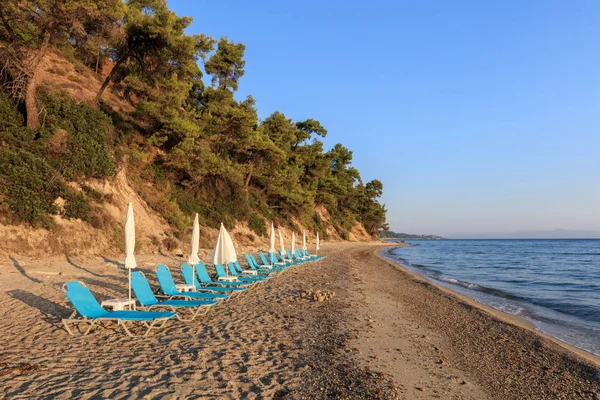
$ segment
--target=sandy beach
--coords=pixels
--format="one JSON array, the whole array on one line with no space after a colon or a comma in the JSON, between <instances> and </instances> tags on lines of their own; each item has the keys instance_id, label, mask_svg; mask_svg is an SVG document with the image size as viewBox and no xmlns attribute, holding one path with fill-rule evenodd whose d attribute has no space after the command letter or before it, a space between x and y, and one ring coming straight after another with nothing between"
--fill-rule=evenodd
<instances>
[{"instance_id":1,"label":"sandy beach","mask_svg":"<svg viewBox=\"0 0 600 400\"><path fill-rule=\"evenodd\" d=\"M478 305L447 290L443 290L383 259L378 253L386 246L379 243L342 243L324 245L323 252L328 258L294 268L217 306L206 315L186 324L175 320L146 338L129 338L116 328L99 328L86 337L70 337L59 322L73 311L60 286L76 278L86 283L98 299L127 296L126 275L115 260L98 257L57 257L42 261L13 256L0 259L0 333L4 341L0 353L0 394L6 398L113 398L117 399L238 398L289 398L524 399L600 399L600 370L597 357L576 351L532 330L527 324ZM154 285L153 267L160 262L168 264L178 280L181 258L151 255L138 257L138 263ZM322 303L302 294L312 289L336 294Z\"/></svg>"}]
</instances>

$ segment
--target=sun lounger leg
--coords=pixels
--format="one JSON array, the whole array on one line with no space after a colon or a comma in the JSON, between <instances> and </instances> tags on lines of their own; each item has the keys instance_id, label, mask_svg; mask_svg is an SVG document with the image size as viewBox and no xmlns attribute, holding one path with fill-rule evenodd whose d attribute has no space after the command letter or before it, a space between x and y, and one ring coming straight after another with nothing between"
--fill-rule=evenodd
<instances>
[{"instance_id":1,"label":"sun lounger leg","mask_svg":"<svg viewBox=\"0 0 600 400\"><path fill-rule=\"evenodd\" d=\"M124 329L127 335L131 337L137 337L137 336L132 334L127 327L124 321L122 320L117 320L118 324L122 326Z\"/></svg>"},{"instance_id":2,"label":"sun lounger leg","mask_svg":"<svg viewBox=\"0 0 600 400\"><path fill-rule=\"evenodd\" d=\"M159 329L163 328L168 321L169 320L165 318L163 319L159 319L153 320L151 324L147 325L149 324L145 323L146 326L148 326L148 328L144 335L142 336L146 337L150 332L153 328L155 328ZM160 322L162 322L160 325L156 325Z\"/></svg>"},{"instance_id":3,"label":"sun lounger leg","mask_svg":"<svg viewBox=\"0 0 600 400\"><path fill-rule=\"evenodd\" d=\"M93 320L89 320L71 319L63 319L62 321L65 328L70 335L75 336L84 336L88 334L94 327L97 321ZM74 333L70 328L68 324L68 322L75 324L79 324L83 322L90 325L88 327L83 333Z\"/></svg>"}]
</instances>

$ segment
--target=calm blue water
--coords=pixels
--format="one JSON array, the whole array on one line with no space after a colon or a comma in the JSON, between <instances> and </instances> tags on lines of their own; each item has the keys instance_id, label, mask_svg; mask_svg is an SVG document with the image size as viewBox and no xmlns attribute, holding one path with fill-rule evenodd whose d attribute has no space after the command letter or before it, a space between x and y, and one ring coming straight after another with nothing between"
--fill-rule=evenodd
<instances>
[{"instance_id":1,"label":"calm blue water","mask_svg":"<svg viewBox=\"0 0 600 400\"><path fill-rule=\"evenodd\" d=\"M419 246L395 248L383 252L386 256L400 262L409 269L445 286L469 296L482 303L508 313L520 316L533 322L538 329L566 342L595 354L600 354L600 240L455 240L433 241L408 241Z\"/></svg>"}]
</instances>

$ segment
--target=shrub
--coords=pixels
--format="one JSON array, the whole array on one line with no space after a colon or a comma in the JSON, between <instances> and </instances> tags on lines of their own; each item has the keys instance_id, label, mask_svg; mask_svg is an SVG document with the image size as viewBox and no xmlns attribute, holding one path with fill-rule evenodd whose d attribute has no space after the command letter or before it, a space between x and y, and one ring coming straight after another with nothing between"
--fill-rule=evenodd
<instances>
[{"instance_id":1,"label":"shrub","mask_svg":"<svg viewBox=\"0 0 600 400\"><path fill-rule=\"evenodd\" d=\"M51 223L50 214L55 214L59 211L54 204L54 200L67 192L67 188L59 174L43 159L24 150L17 149L13 150L7 149L0 149L0 191L9 209L14 213L18 220L30 223L34 226L50 227Z\"/></svg>"},{"instance_id":2,"label":"shrub","mask_svg":"<svg viewBox=\"0 0 600 400\"><path fill-rule=\"evenodd\" d=\"M184 214L192 216L196 214L201 209L202 205L198 199L191 193L181 189L174 189L172 194L180 209Z\"/></svg>"},{"instance_id":3,"label":"shrub","mask_svg":"<svg viewBox=\"0 0 600 400\"><path fill-rule=\"evenodd\" d=\"M297 224L290 220L288 223L288 224L292 231L297 232L299 231L299 228Z\"/></svg>"},{"instance_id":4,"label":"shrub","mask_svg":"<svg viewBox=\"0 0 600 400\"><path fill-rule=\"evenodd\" d=\"M5 94L0 92L0 130L4 130L12 128L22 128L24 123L23 115L20 114L16 106Z\"/></svg>"},{"instance_id":5,"label":"shrub","mask_svg":"<svg viewBox=\"0 0 600 400\"><path fill-rule=\"evenodd\" d=\"M266 224L264 220L253 213L250 216L248 224L249 228L253 231L259 236L265 236L267 235L267 231Z\"/></svg>"},{"instance_id":6,"label":"shrub","mask_svg":"<svg viewBox=\"0 0 600 400\"><path fill-rule=\"evenodd\" d=\"M42 102L47 113L45 125L52 133L59 129L64 129L67 133L67 150L51 161L57 170L67 179L75 179L83 177L94 177L98 178L115 175L116 171L114 163L110 155L109 148L109 137L113 137L111 120L104 113L86 104L77 102L64 93L52 95L43 90L39 90L39 97Z\"/></svg>"},{"instance_id":7,"label":"shrub","mask_svg":"<svg viewBox=\"0 0 600 400\"><path fill-rule=\"evenodd\" d=\"M81 219L85 221L90 221L91 213L91 208L82 193L78 193L71 189L67 193L65 196L66 203L64 209L64 217L68 218Z\"/></svg>"}]
</instances>

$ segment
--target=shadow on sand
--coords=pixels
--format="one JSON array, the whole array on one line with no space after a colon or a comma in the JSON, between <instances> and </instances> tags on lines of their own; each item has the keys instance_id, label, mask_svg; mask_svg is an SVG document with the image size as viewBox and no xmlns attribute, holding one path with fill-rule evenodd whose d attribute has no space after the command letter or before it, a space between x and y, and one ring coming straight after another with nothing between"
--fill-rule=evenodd
<instances>
[{"instance_id":1,"label":"shadow on sand","mask_svg":"<svg viewBox=\"0 0 600 400\"><path fill-rule=\"evenodd\" d=\"M102 256L103 260L107 263L109 263L113 264L119 268L125 269L125 265L115 260L110 259L105 256Z\"/></svg>"},{"instance_id":2,"label":"shadow on sand","mask_svg":"<svg viewBox=\"0 0 600 400\"><path fill-rule=\"evenodd\" d=\"M12 262L15 268L19 273L31 281L35 283L41 283L41 281L28 275L20 265L18 261L14 258L11 256L9 256L9 258Z\"/></svg>"},{"instance_id":3,"label":"shadow on sand","mask_svg":"<svg viewBox=\"0 0 600 400\"><path fill-rule=\"evenodd\" d=\"M102 276L89 270L81 266L74 263L72 259L68 256L66 256L66 260L68 263L69 264L74 267L85 272L97 277L98 277Z\"/></svg>"},{"instance_id":4,"label":"shadow on sand","mask_svg":"<svg viewBox=\"0 0 600 400\"><path fill-rule=\"evenodd\" d=\"M46 322L53 323L61 322L59 321L63 318L67 318L71 314L72 310L32 293L18 289L5 292L10 296L22 302L31 307L39 310L43 314L43 318Z\"/></svg>"}]
</instances>

